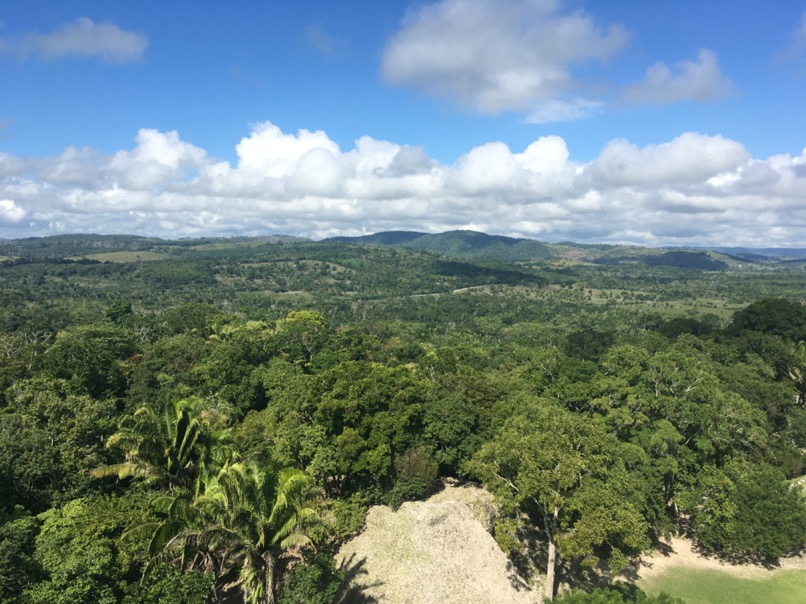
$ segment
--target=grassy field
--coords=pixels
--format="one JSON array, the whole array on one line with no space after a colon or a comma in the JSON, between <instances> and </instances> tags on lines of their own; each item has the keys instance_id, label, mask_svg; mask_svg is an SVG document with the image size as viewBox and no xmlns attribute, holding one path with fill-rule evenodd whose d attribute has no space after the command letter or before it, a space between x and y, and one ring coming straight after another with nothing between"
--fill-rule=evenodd
<instances>
[{"instance_id":1,"label":"grassy field","mask_svg":"<svg viewBox=\"0 0 806 604\"><path fill-rule=\"evenodd\" d=\"M107 252L87 255L86 258L92 260L96 260L100 262L110 262L125 263L143 261L150 261L163 260L170 257L169 255L156 252L146 251L118 251L114 252Z\"/></svg>"},{"instance_id":2,"label":"grassy field","mask_svg":"<svg viewBox=\"0 0 806 604\"><path fill-rule=\"evenodd\" d=\"M767 578L740 578L721 571L681 568L672 568L660 575L649 580L639 582L639 586L649 593L657 593L663 591L673 596L682 598L689 604L802 604L806 599L806 571L800 570L782 571L772 574Z\"/></svg>"}]
</instances>

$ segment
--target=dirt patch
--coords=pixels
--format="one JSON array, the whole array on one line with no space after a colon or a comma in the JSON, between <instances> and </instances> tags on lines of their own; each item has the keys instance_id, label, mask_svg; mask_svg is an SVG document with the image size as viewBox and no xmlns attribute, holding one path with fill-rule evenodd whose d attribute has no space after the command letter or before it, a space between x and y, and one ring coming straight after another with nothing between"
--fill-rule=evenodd
<instances>
[{"instance_id":1,"label":"dirt patch","mask_svg":"<svg viewBox=\"0 0 806 604\"><path fill-rule=\"evenodd\" d=\"M541 601L540 594L532 590L511 570L507 559L489 532L495 511L490 494L477 487L447 485L445 489L425 502L404 503L396 512L385 506L375 506L368 511L364 533L344 545L337 558L349 569L351 597L345 598L346 602L376 602L386 604L442 603L447 604L533 604Z\"/></svg>"},{"instance_id":2,"label":"dirt patch","mask_svg":"<svg viewBox=\"0 0 806 604\"><path fill-rule=\"evenodd\" d=\"M780 559L778 565L771 567L750 563L734 564L720 559L714 556L706 556L694 550L692 541L681 538L673 538L668 542L667 546L646 556L632 570L638 580L650 580L673 568L685 567L694 569L720 571L741 578L753 579L768 578L774 573L790 570L806 570L806 557L800 556Z\"/></svg>"}]
</instances>

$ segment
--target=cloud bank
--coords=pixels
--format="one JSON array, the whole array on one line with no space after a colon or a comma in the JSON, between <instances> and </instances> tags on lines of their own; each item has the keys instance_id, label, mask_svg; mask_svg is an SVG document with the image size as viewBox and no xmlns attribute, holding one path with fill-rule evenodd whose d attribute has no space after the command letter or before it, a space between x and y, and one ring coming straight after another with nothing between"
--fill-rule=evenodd
<instances>
[{"instance_id":1,"label":"cloud bank","mask_svg":"<svg viewBox=\"0 0 806 604\"><path fill-rule=\"evenodd\" d=\"M576 162L562 137L544 136L516 152L503 143L491 142L469 150L451 165L435 161L422 149L362 136L351 149L342 149L322 131L283 132L272 122L258 123L236 146L237 162L220 161L173 132L140 129L133 148L103 155L91 149L70 147L55 157L27 158L0 153L0 236L12 238L73 232L126 233L167 237L283 233L317 238L339 234L351 235L398 229L436 232L461 228L553 241L604 242L654 245L689 244L767 246L800 245L806 237L806 150L800 156L779 155L764 159L752 158L741 143L722 137L689 132L662 144L639 147L626 140L612 140L591 163Z\"/></svg>"}]
</instances>

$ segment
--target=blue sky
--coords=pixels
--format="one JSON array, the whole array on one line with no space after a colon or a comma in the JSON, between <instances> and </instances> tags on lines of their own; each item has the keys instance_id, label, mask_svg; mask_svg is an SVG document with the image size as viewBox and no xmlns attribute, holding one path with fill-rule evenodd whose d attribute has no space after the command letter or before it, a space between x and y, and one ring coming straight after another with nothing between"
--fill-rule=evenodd
<instances>
[{"instance_id":1,"label":"blue sky","mask_svg":"<svg viewBox=\"0 0 806 604\"><path fill-rule=\"evenodd\" d=\"M511 0L228 2L136 2L28 0L0 4L0 238L73 232L132 233L167 237L281 233L318 237L399 229L438 231L460 228L541 239L644 244L799 246L806 238L806 3L793 1L713 0L706 2Z\"/></svg>"}]
</instances>

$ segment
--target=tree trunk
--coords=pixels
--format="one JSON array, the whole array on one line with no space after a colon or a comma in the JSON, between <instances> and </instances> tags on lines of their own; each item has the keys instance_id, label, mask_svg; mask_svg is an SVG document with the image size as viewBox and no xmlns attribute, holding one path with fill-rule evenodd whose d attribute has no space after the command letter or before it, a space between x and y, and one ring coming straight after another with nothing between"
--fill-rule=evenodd
<instances>
[{"instance_id":1,"label":"tree trunk","mask_svg":"<svg viewBox=\"0 0 806 604\"><path fill-rule=\"evenodd\" d=\"M545 588L544 594L546 599L552 600L554 595L555 568L556 558L556 546L554 541L551 537L548 543L548 557Z\"/></svg>"},{"instance_id":2,"label":"tree trunk","mask_svg":"<svg viewBox=\"0 0 806 604\"><path fill-rule=\"evenodd\" d=\"M548 540L548 554L546 576L546 581L544 589L544 595L547 600L553 600L554 594L555 573L556 559L556 549L555 536L558 523L559 508L555 507L552 520L545 519L546 529Z\"/></svg>"}]
</instances>

